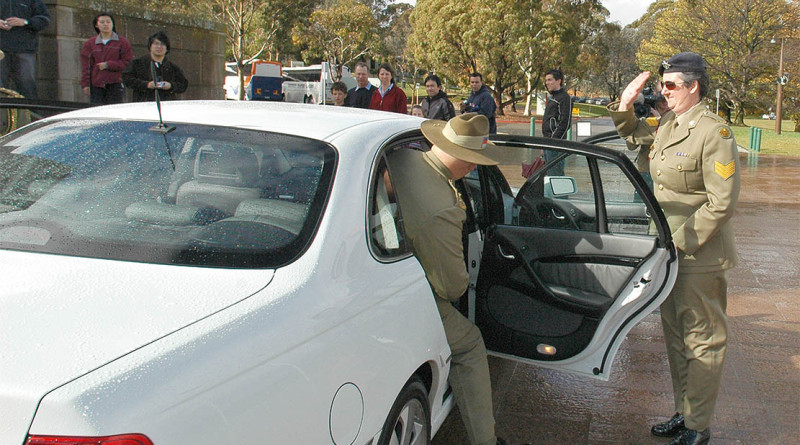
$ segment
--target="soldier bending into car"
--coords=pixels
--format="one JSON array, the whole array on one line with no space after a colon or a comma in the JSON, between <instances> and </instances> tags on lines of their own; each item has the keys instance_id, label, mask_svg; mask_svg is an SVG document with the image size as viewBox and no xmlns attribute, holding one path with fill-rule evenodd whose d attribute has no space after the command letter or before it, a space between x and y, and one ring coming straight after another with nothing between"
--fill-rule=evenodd
<instances>
[{"instance_id":1,"label":"soldier bending into car","mask_svg":"<svg viewBox=\"0 0 800 445\"><path fill-rule=\"evenodd\" d=\"M433 291L452 355L449 381L472 445L493 445L507 443L495 436L491 386L486 349L479 329L452 305L467 291L469 280L463 252L462 235L466 207L453 184L474 169L478 165L496 165L497 147L487 142L489 123L485 116L469 112L447 121L429 120L422 123L422 132L433 144L431 151L400 150L387 156L391 171L404 173L392 178L395 196L402 211L407 237L412 251L420 262Z\"/></svg>"}]
</instances>

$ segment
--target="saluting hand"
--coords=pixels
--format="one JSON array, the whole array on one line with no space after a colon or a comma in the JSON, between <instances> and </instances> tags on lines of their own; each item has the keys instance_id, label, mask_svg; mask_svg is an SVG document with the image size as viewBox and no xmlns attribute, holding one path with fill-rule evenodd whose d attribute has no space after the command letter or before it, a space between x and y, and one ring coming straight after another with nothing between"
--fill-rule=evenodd
<instances>
[{"instance_id":1,"label":"saluting hand","mask_svg":"<svg viewBox=\"0 0 800 445\"><path fill-rule=\"evenodd\" d=\"M648 70L641 73L629 83L620 96L620 103L617 111L625 111L631 108L639 95L642 91L651 74Z\"/></svg>"}]
</instances>

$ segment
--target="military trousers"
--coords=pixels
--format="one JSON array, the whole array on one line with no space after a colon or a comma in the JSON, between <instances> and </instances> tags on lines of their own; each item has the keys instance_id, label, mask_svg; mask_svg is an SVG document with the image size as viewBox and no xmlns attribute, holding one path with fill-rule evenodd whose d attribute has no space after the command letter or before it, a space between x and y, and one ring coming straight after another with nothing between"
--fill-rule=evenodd
<instances>
[{"instance_id":1,"label":"military trousers","mask_svg":"<svg viewBox=\"0 0 800 445\"><path fill-rule=\"evenodd\" d=\"M675 411L684 415L687 428L701 431L709 427L714 412L720 384L727 342L728 328L726 311L727 301L727 278L724 270L704 273L679 273L671 293L661 306L661 316L670 368L674 393Z\"/></svg>"},{"instance_id":2,"label":"military trousers","mask_svg":"<svg viewBox=\"0 0 800 445\"><path fill-rule=\"evenodd\" d=\"M436 301L443 324L447 340L451 350L451 359L449 381L457 405L467 432L471 445L496 445L494 414L492 406L492 394L486 349L479 329L456 309L450 302L437 297Z\"/></svg>"}]
</instances>

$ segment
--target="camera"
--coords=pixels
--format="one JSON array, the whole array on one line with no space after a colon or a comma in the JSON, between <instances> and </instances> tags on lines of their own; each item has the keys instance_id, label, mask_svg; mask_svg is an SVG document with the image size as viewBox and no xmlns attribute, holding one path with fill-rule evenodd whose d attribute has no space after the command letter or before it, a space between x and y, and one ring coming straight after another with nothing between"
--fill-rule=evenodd
<instances>
[{"instance_id":1,"label":"camera","mask_svg":"<svg viewBox=\"0 0 800 445\"><path fill-rule=\"evenodd\" d=\"M660 94L655 93L652 86L647 86L642 91L639 97L634 104L634 113L637 118L647 117L651 115L651 109L656 109L656 104L658 101Z\"/></svg>"}]
</instances>

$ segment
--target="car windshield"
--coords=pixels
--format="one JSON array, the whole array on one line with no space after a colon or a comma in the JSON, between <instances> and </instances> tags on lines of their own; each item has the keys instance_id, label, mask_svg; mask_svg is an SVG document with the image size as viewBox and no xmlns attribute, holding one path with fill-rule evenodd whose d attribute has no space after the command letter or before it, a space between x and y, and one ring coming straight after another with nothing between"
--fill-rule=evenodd
<instances>
[{"instance_id":1,"label":"car windshield","mask_svg":"<svg viewBox=\"0 0 800 445\"><path fill-rule=\"evenodd\" d=\"M0 139L0 248L67 255L155 263L244 268L273 268L290 262L304 250L314 234L331 185L336 157L333 148L322 142L294 136L231 128L182 124L169 133L151 131L154 122L73 119L38 123Z\"/></svg>"}]
</instances>

